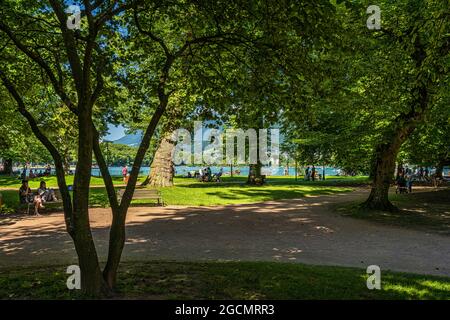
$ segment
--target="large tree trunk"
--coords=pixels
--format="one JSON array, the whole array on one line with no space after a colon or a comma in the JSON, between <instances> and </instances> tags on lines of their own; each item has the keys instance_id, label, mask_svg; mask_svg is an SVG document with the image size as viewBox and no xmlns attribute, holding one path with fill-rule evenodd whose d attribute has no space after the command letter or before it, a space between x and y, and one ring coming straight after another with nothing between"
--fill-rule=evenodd
<instances>
[{"instance_id":1,"label":"large tree trunk","mask_svg":"<svg viewBox=\"0 0 450 320\"><path fill-rule=\"evenodd\" d=\"M12 175L13 173L13 160L11 159L4 159L3 164L3 171L0 173L7 175Z\"/></svg>"},{"instance_id":2,"label":"large tree trunk","mask_svg":"<svg viewBox=\"0 0 450 320\"><path fill-rule=\"evenodd\" d=\"M62 156L64 163L64 170L67 175L70 171L70 158L69 151L70 150L66 149L62 151Z\"/></svg>"},{"instance_id":3,"label":"large tree trunk","mask_svg":"<svg viewBox=\"0 0 450 320\"><path fill-rule=\"evenodd\" d=\"M392 150L391 145L384 145L379 151L376 156L376 164L373 170L372 175L373 182L371 192L369 197L363 205L365 208L386 211L394 211L395 207L389 200L388 196L389 188L393 178L395 167L395 160L398 150L396 151Z\"/></svg>"},{"instance_id":4,"label":"large tree trunk","mask_svg":"<svg viewBox=\"0 0 450 320\"><path fill-rule=\"evenodd\" d=\"M90 227L89 216L89 197L92 163L93 141L94 134L91 119L91 114L88 107L85 109L79 108L78 124L79 128L77 164L74 180L73 205L73 230L72 237L78 257L81 274L81 286L84 294L95 297L103 294L107 292L107 287L103 279L102 273L99 265L98 258Z\"/></svg>"},{"instance_id":5,"label":"large tree trunk","mask_svg":"<svg viewBox=\"0 0 450 320\"><path fill-rule=\"evenodd\" d=\"M257 160L256 164L250 164L249 167L249 173L247 182L248 184L257 185L262 185L264 182L262 178L261 170L262 168L262 164L260 160L262 156L261 154L260 156L260 137L259 128L263 128L263 120L262 116L257 116L256 118L256 122L258 126L255 130L257 134L257 146L256 144L257 152Z\"/></svg>"},{"instance_id":6,"label":"large tree trunk","mask_svg":"<svg viewBox=\"0 0 450 320\"><path fill-rule=\"evenodd\" d=\"M249 173L247 183L250 184L255 185L259 185L263 184L261 172L262 165L260 161L258 161L257 164L250 164L249 169Z\"/></svg>"},{"instance_id":7,"label":"large tree trunk","mask_svg":"<svg viewBox=\"0 0 450 320\"><path fill-rule=\"evenodd\" d=\"M368 209L387 211L394 211L398 209L389 201L388 193L390 185L394 178L395 166L395 162L399 151L402 145L414 130L417 124L423 117L423 113L410 112L409 114L399 116L396 120L397 126L396 128L383 138L384 143L380 144L376 149L374 160L370 176L372 180L372 188L369 197L361 206Z\"/></svg>"},{"instance_id":8,"label":"large tree trunk","mask_svg":"<svg viewBox=\"0 0 450 320\"><path fill-rule=\"evenodd\" d=\"M173 186L174 171L173 164L173 158L172 158L175 147L175 142L171 139L171 135L167 135L162 138L160 143L156 151L151 166L150 174L146 180L148 182L141 185L145 185L147 184L153 187L164 187Z\"/></svg>"}]
</instances>

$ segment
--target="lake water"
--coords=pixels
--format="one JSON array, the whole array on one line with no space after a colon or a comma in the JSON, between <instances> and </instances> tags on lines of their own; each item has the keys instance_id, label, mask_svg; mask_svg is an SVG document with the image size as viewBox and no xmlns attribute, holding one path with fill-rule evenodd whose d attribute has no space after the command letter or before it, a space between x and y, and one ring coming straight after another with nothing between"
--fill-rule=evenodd
<instances>
[{"instance_id":1,"label":"lake water","mask_svg":"<svg viewBox=\"0 0 450 320\"><path fill-rule=\"evenodd\" d=\"M276 167L272 168L268 167L263 167L263 174L274 176L284 176L285 167ZM176 175L186 175L190 171L197 171L201 168L197 166L175 166ZM115 177L122 176L122 167L111 166L109 169L110 174ZM243 167L233 167L233 171L240 170L240 176L247 176L249 172L249 166ZM333 175L337 175L339 171L339 168L330 167L326 167L325 174L328 176ZM220 168L223 168L223 172L226 174L230 174L230 166L226 167L212 166L211 169L213 173L219 172ZM141 167L140 174L143 175L148 175L150 171L150 167ZM100 176L100 170L97 168L92 168L92 176ZM295 168L290 166L289 171L289 175L294 177L295 173ZM446 176L450 175L450 168L446 167L444 170L444 175ZM323 167L316 167L317 173L322 174ZM304 171L299 168L298 171L298 175L303 175ZM52 170L52 174L56 174L53 168ZM41 169L37 169L38 172ZM29 173L27 169L27 175ZM16 173L19 174L18 170ZM233 175L237 175L236 173Z\"/></svg>"},{"instance_id":2,"label":"lake water","mask_svg":"<svg viewBox=\"0 0 450 320\"><path fill-rule=\"evenodd\" d=\"M197 166L175 166L175 175L187 175L189 171L197 171L201 168ZM266 168L263 167L263 174L275 176L283 176L285 168L284 167ZM122 167L109 167L109 171L112 176L122 176ZM220 171L220 168L224 168L223 169L224 174L230 174L230 167L211 166L212 173L216 173ZM240 176L247 176L249 172L249 166L243 167L233 167L233 171L240 170ZM327 167L325 173L327 175L337 175L337 168ZM140 171L140 175L148 175L150 171L150 167L142 167ZM100 176L100 170L95 168L91 170L93 176ZM295 168L291 167L289 169L289 175L295 175ZM317 167L316 169L318 173L322 174L322 167ZM297 174L301 175L304 173L299 170Z\"/></svg>"}]
</instances>

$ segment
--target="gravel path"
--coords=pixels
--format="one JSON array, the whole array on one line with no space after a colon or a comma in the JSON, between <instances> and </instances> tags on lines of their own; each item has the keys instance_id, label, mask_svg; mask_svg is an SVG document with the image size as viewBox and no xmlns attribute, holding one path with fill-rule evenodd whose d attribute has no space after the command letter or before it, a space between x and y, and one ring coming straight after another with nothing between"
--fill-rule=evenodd
<instances>
[{"instance_id":1,"label":"gravel path","mask_svg":"<svg viewBox=\"0 0 450 320\"><path fill-rule=\"evenodd\" d=\"M170 259L185 260L253 260L298 262L311 264L352 266L365 268L369 265L379 265L381 269L450 276L450 237L383 225L341 216L334 213L329 207L339 202L362 199L368 195L366 189L349 193L261 203L215 207L136 207L130 209L127 220L127 240L123 256L124 260ZM76 263L76 257L70 237L66 234L62 213L56 213L39 217L28 217L10 221L0 220L0 267L45 264L66 264ZM109 209L92 209L90 213L94 235L100 256L104 260L107 252L108 228L111 218Z\"/></svg>"}]
</instances>

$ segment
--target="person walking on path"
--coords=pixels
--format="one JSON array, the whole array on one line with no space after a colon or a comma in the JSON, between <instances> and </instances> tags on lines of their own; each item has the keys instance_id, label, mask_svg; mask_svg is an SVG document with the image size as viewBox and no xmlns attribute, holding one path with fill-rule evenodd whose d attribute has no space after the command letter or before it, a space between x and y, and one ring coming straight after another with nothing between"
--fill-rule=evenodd
<instances>
[{"instance_id":1,"label":"person walking on path","mask_svg":"<svg viewBox=\"0 0 450 320\"><path fill-rule=\"evenodd\" d=\"M122 169L123 182L126 183L127 183L128 169L126 165L124 165Z\"/></svg>"}]
</instances>

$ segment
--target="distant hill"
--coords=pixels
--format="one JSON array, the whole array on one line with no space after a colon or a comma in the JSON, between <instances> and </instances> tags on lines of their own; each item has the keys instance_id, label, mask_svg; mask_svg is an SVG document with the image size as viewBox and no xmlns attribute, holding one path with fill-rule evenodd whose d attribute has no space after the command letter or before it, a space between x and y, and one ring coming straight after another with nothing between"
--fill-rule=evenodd
<instances>
[{"instance_id":1,"label":"distant hill","mask_svg":"<svg viewBox=\"0 0 450 320\"><path fill-rule=\"evenodd\" d=\"M142 134L143 133L139 132L135 134L128 134L114 141L113 142L113 143L118 144L124 144L130 146L139 146L140 143L142 139Z\"/></svg>"}]
</instances>

